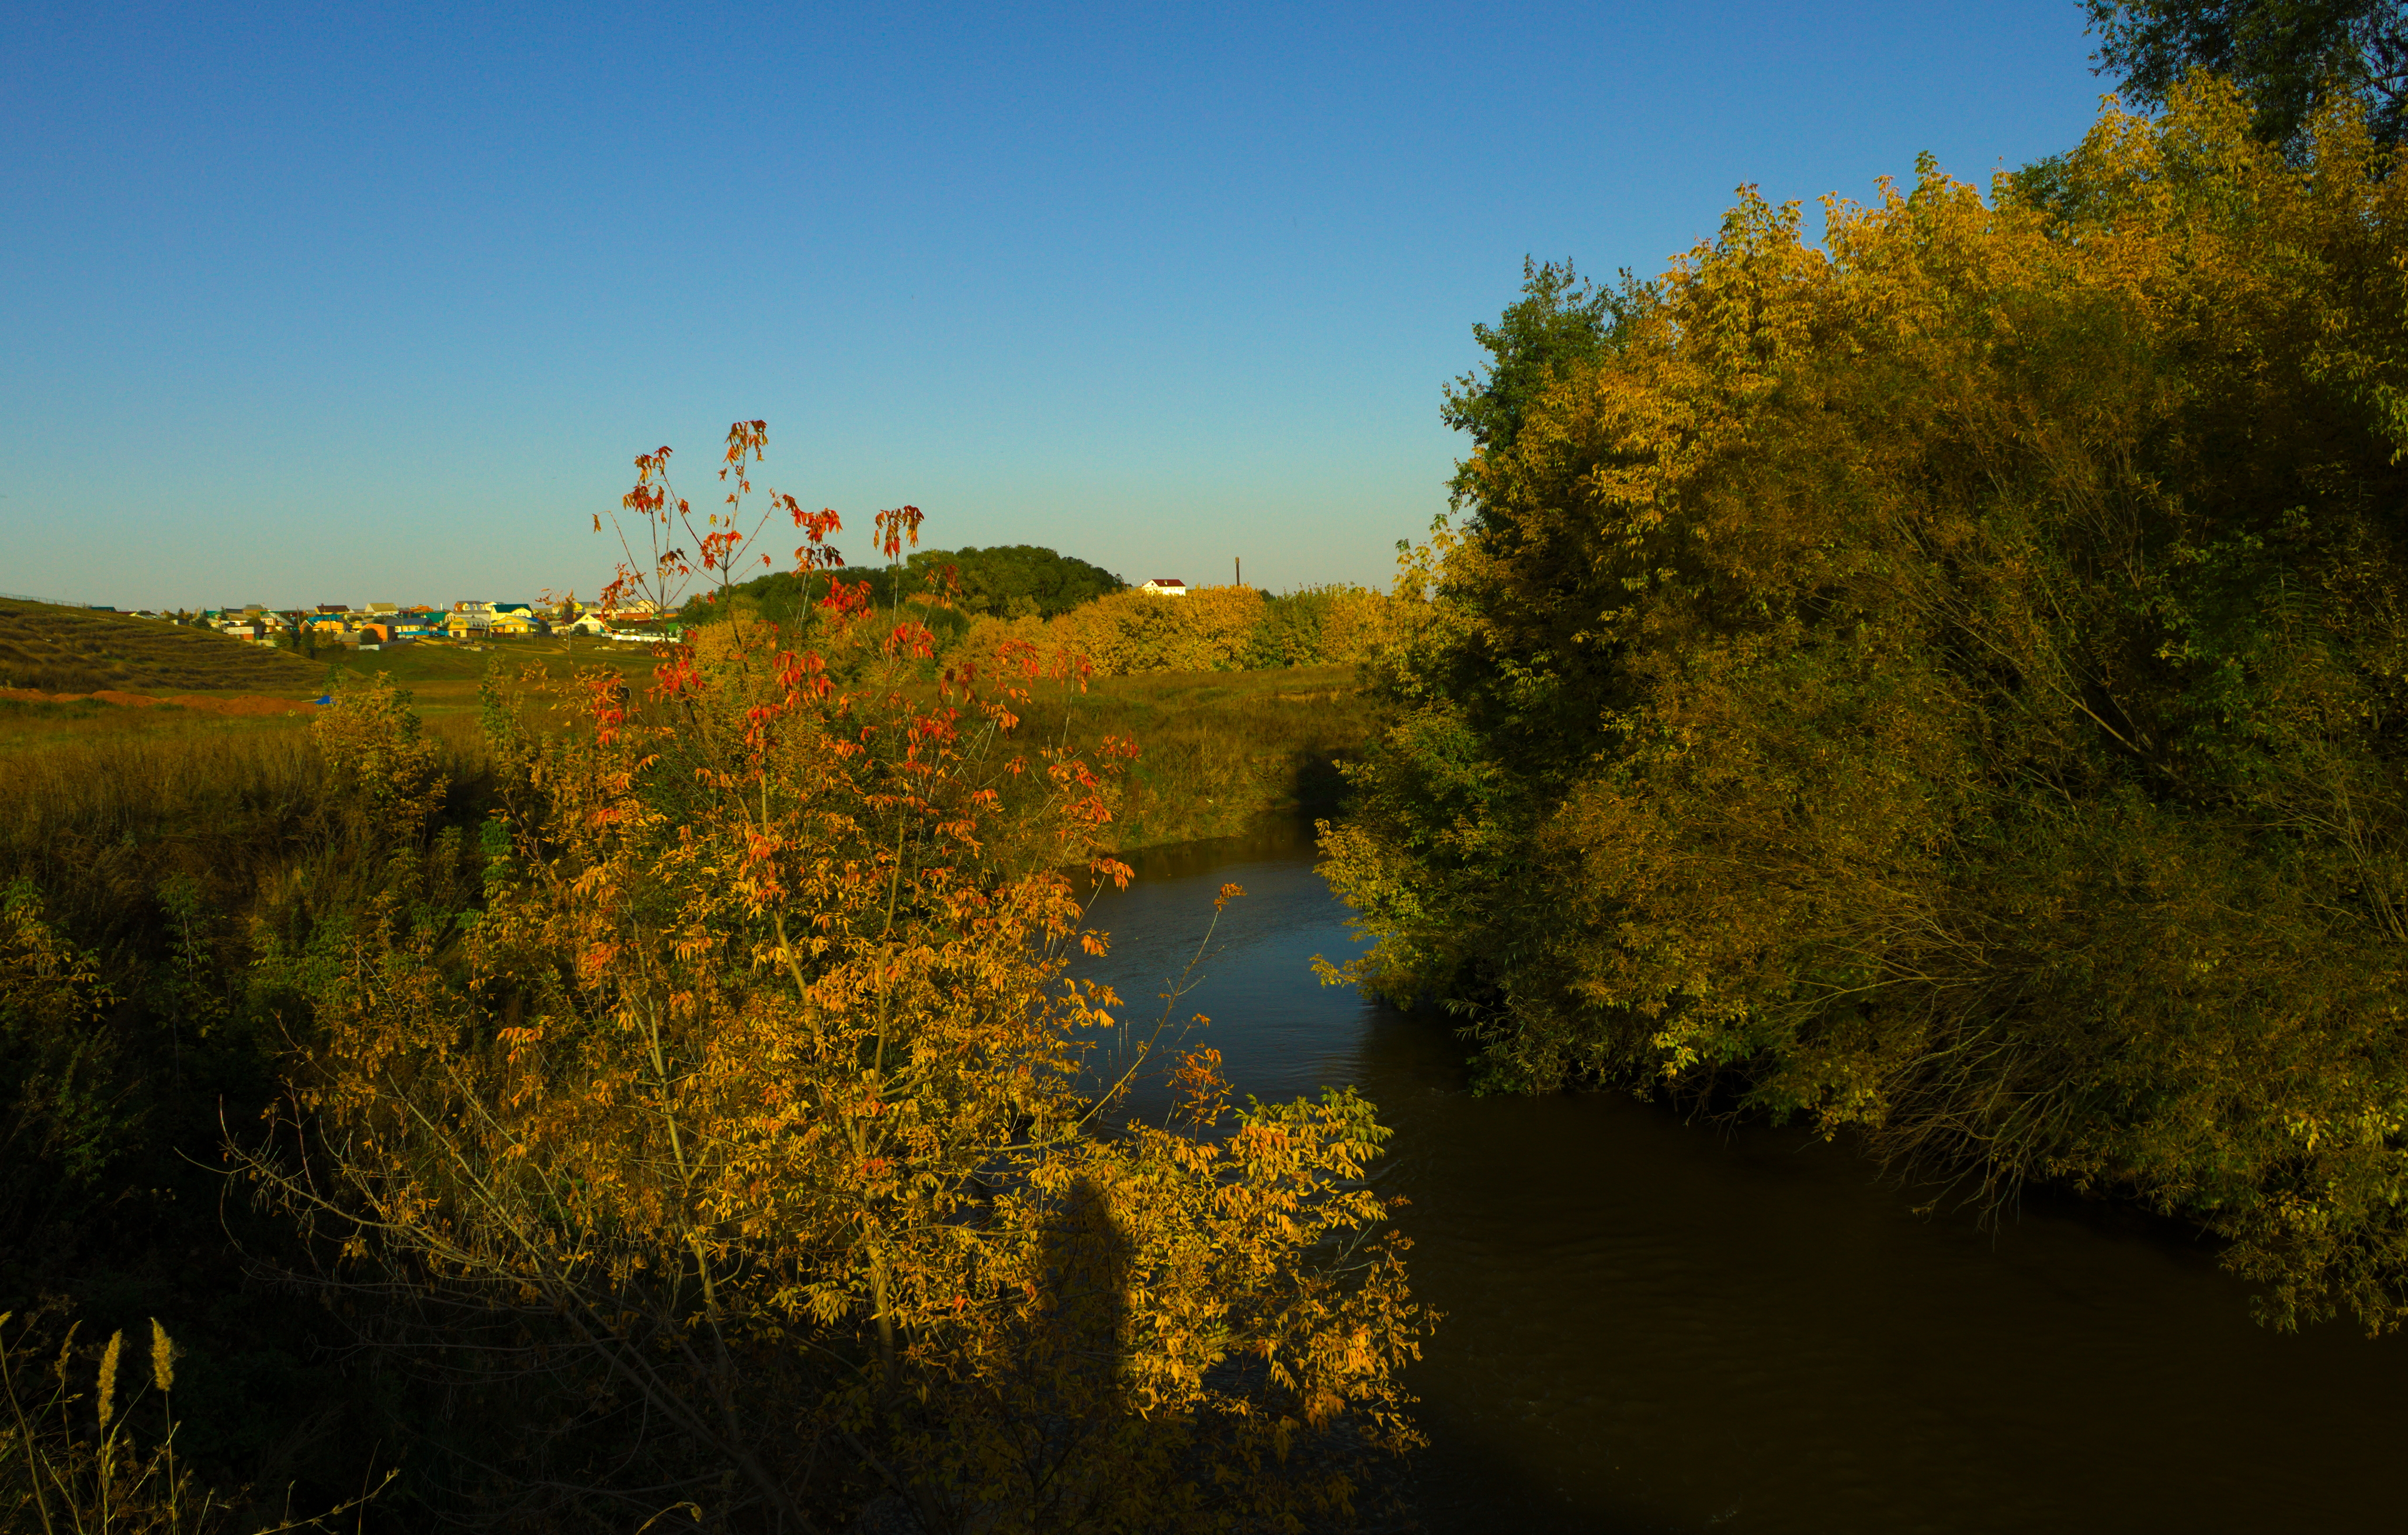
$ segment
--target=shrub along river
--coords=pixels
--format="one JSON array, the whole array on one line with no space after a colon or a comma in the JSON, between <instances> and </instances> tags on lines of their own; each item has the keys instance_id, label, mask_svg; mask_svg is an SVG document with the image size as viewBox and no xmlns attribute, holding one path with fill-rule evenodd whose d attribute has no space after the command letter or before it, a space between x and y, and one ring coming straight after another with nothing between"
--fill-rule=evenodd
<instances>
[{"instance_id":1,"label":"shrub along river","mask_svg":"<svg viewBox=\"0 0 2408 1535\"><path fill-rule=\"evenodd\" d=\"M1279 824L1248 838L1138 854L1138 883L1096 904L1113 950L1083 971L1111 983L1139 1020L1195 952L1223 881L1243 884L1177 1013L1211 1016L1193 1041L1220 1048L1238 1091L1268 1099L1354 1083L1398 1132L1379 1183L1402 1197L1415 1292L1445 1318L1411 1382L1431 1445L1412 1471L1421 1519L1431 1531L1708 1529L1872 1532L2400 1528L2398 1469L2408 1416L2398 1340L2369 1341L2346 1322L2280 1334L2247 1319L2247 1293L2186 1229L2107 1205L2041 1196L1987 1230L1969 1213L1917 1216L1918 1193L1885 1180L1854 1149L1791 1129L1728 1129L1615 1094L1475 1097L1449 1026L1432 1013L1401 1013L1313 981L1308 956L1351 954L1345 910L1313 871L1310 827Z\"/></svg>"}]
</instances>

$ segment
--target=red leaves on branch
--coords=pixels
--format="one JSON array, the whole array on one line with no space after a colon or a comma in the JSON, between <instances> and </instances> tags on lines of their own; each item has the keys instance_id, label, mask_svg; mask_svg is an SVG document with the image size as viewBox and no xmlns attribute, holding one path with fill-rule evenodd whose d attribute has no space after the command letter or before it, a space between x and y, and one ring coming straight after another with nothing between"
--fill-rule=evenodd
<instances>
[{"instance_id":1,"label":"red leaves on branch","mask_svg":"<svg viewBox=\"0 0 2408 1535\"><path fill-rule=\"evenodd\" d=\"M725 498L731 507L738 505L742 495L750 492L751 484L743 469L747 460L758 461L765 454L767 428L765 420L732 423L728 432L724 464L719 472L720 481L726 481L733 471L737 489Z\"/></svg>"},{"instance_id":2,"label":"red leaves on branch","mask_svg":"<svg viewBox=\"0 0 2408 1535\"><path fill-rule=\"evenodd\" d=\"M878 547L886 559L895 560L900 557L907 539L910 547L918 547L918 531L924 521L924 514L915 505L877 512Z\"/></svg>"},{"instance_id":3,"label":"red leaves on branch","mask_svg":"<svg viewBox=\"0 0 2408 1535\"><path fill-rule=\"evenodd\" d=\"M917 660L934 658L934 635L924 626L913 621L907 620L896 625L882 646L887 654L902 656Z\"/></svg>"},{"instance_id":4,"label":"red leaves on branch","mask_svg":"<svg viewBox=\"0 0 2408 1535\"><path fill-rule=\"evenodd\" d=\"M638 481L622 496L621 510L641 514L648 531L649 559L638 554L626 525L612 519L625 556L597 606L609 613L643 599L652 614L666 617L687 599L686 584L699 569L716 580L716 590L705 595L714 604L730 589L736 570L757 558L762 566L775 568L774 556L752 548L772 512L782 509L808 540L793 552L796 575L841 568L844 556L826 540L843 525L834 509L808 509L796 497L770 489L768 505L748 530L742 524L742 499L752 489L746 467L766 455L767 423L754 420L731 423L718 478L733 486L724 498L725 510L709 514L700 527L692 523L692 505L674 492L667 473L672 452L666 447L637 456ZM897 549L904 538L916 543L920 514L914 508L879 514L882 541ZM836 589L818 605L839 622L869 609L866 582L858 592ZM600 532L603 519L596 513L593 526Z\"/></svg>"},{"instance_id":5,"label":"red leaves on branch","mask_svg":"<svg viewBox=\"0 0 2408 1535\"><path fill-rule=\"evenodd\" d=\"M827 536L841 529L841 519L832 508L808 512L791 494L774 497L789 514L795 525L803 530L809 542L795 551L796 573L817 569L840 567L843 563L840 552L825 543Z\"/></svg>"},{"instance_id":6,"label":"red leaves on branch","mask_svg":"<svg viewBox=\"0 0 2408 1535\"><path fill-rule=\"evenodd\" d=\"M587 713L595 727L598 743L605 746L615 745L626 719L625 708L627 690L625 682L616 676L596 671L580 679L589 695Z\"/></svg>"},{"instance_id":7,"label":"red leaves on branch","mask_svg":"<svg viewBox=\"0 0 2408 1535\"><path fill-rule=\"evenodd\" d=\"M707 570L720 569L724 565L732 567L732 562L727 559L728 553L746 541L743 536L732 530L705 535L700 544L703 567Z\"/></svg>"},{"instance_id":8,"label":"red leaves on branch","mask_svg":"<svg viewBox=\"0 0 2408 1535\"><path fill-rule=\"evenodd\" d=\"M872 605L870 582L866 580L851 583L831 580L827 593L818 604L818 610L839 621L851 619L868 611Z\"/></svg>"}]
</instances>

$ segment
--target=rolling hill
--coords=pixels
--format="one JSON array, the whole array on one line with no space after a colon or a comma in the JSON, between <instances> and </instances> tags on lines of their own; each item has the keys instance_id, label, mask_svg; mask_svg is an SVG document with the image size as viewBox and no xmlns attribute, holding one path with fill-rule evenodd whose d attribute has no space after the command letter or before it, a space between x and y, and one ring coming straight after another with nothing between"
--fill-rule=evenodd
<instances>
[{"instance_id":1,"label":"rolling hill","mask_svg":"<svg viewBox=\"0 0 2408 1535\"><path fill-rule=\"evenodd\" d=\"M64 693L236 691L287 695L309 689L322 681L325 668L282 653L259 648L210 631L119 613L12 599L0 599L0 686Z\"/></svg>"}]
</instances>

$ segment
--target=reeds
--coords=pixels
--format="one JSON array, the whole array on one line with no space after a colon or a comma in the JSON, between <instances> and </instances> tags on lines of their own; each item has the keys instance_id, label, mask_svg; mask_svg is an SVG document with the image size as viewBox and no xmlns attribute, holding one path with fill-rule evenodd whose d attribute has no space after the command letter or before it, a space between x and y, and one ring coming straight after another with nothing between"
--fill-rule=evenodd
<instances>
[{"instance_id":1,"label":"reeds","mask_svg":"<svg viewBox=\"0 0 2408 1535\"><path fill-rule=\"evenodd\" d=\"M315 797L323 771L304 730L282 724L276 729L235 729L83 740L9 753L7 773L0 776L0 841L38 844L63 835L101 841L154 837L191 824L282 810Z\"/></svg>"},{"instance_id":2,"label":"reeds","mask_svg":"<svg viewBox=\"0 0 2408 1535\"><path fill-rule=\"evenodd\" d=\"M19 1383L32 1356L36 1318L26 1318L12 1341L5 1331L14 1313L0 1313L0 1394L6 1397L7 1415L0 1418L0 1528L52 1535L205 1535L224 1528L245 1500L198 1485L191 1470L177 1467L173 1445L179 1426L172 1408L175 1363L180 1352L162 1324L151 1318L150 1388L119 1402L123 1331L112 1333L92 1375L91 1399L76 1388L76 1326L71 1324L47 1373L51 1377L47 1399L29 1402ZM356 1511L376 1495L372 1490L316 1518L274 1517L254 1526L259 1535L328 1528L323 1520ZM156 1411L145 1410L151 1391L157 1394Z\"/></svg>"}]
</instances>

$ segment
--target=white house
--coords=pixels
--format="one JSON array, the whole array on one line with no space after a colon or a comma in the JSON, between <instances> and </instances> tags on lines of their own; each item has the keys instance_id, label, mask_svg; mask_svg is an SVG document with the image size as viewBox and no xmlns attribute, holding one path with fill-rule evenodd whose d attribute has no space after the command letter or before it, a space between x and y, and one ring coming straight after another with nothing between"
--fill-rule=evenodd
<instances>
[{"instance_id":1,"label":"white house","mask_svg":"<svg viewBox=\"0 0 2408 1535\"><path fill-rule=\"evenodd\" d=\"M1186 583L1179 578L1154 578L1141 584L1137 590L1161 596L1182 597L1188 594Z\"/></svg>"}]
</instances>

